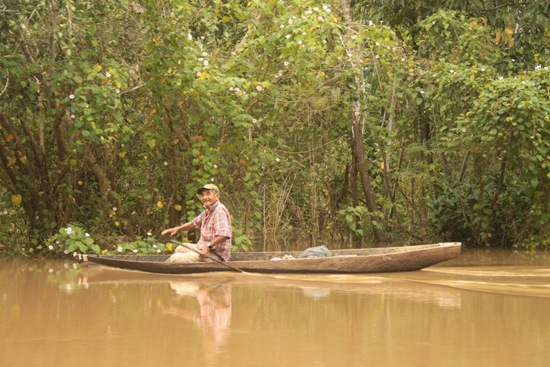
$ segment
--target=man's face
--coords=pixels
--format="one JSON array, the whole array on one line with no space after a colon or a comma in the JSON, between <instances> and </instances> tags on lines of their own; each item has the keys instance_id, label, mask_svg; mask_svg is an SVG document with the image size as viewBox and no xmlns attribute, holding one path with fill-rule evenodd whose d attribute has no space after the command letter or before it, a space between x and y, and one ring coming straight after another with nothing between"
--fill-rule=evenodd
<instances>
[{"instance_id":1,"label":"man's face","mask_svg":"<svg viewBox=\"0 0 550 367\"><path fill-rule=\"evenodd\" d=\"M215 191L213 190L203 190L201 194L201 200L204 206L210 206L214 204L218 199L219 201L219 193L215 193Z\"/></svg>"}]
</instances>

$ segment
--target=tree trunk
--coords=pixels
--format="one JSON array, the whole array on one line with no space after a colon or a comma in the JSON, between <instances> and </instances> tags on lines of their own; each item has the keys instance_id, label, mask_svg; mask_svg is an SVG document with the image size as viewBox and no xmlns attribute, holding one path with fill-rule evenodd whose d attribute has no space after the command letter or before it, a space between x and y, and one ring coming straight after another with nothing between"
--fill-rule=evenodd
<instances>
[{"instance_id":1,"label":"tree trunk","mask_svg":"<svg viewBox=\"0 0 550 367\"><path fill-rule=\"evenodd\" d=\"M376 204L376 198L371 183L366 164L365 155L366 157L363 139L363 128L362 130L363 115L361 102L362 96L362 80L356 74L355 82L357 91L353 101L353 114L352 129L353 137L352 141L355 149L357 159L356 161L361 183L366 200L368 209L370 213L374 213L378 211ZM385 234L378 226L382 223L379 217L375 214L371 216L373 224L373 232L375 240L375 247L385 246L387 241ZM341 4L345 20L351 25L353 19L349 0L341 0Z\"/></svg>"}]
</instances>

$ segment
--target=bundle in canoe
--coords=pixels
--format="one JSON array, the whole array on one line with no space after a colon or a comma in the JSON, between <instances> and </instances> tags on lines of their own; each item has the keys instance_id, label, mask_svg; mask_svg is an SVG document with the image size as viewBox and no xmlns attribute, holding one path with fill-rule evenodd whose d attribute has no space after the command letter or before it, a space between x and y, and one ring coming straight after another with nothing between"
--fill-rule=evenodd
<instances>
[{"instance_id":1,"label":"bundle in canoe","mask_svg":"<svg viewBox=\"0 0 550 367\"><path fill-rule=\"evenodd\" d=\"M461 250L461 243L440 243L435 244L401 247L331 250L335 256L314 258L297 258L301 252L233 252L229 264L243 271L254 273L280 273L323 274L356 273L395 272L415 271L458 257ZM184 274L229 271L233 270L217 262L203 262L180 264L166 263L167 255L111 255L95 256L87 255L87 261L113 267L156 273L169 274ZM270 260L274 258L281 258L285 255L292 255L296 259L278 260Z\"/></svg>"}]
</instances>

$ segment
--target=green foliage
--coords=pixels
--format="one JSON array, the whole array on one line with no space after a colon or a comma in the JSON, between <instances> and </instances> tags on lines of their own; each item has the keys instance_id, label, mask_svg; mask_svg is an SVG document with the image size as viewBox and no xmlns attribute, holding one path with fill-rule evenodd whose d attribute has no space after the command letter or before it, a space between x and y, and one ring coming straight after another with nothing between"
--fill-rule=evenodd
<instances>
[{"instance_id":1,"label":"green foliage","mask_svg":"<svg viewBox=\"0 0 550 367\"><path fill-rule=\"evenodd\" d=\"M346 21L339 2L319 3L307 0L277 1L100 1L33 3L20 2L0 15L0 183L0 252L29 254L73 252L156 253L167 250L151 234L192 219L203 209L195 190L206 182L216 182L233 217L234 249L303 248L322 238L339 245L352 234L371 244L373 228L392 232L388 237L403 242L417 241L462 240L479 245L532 246L547 237L550 211L548 153L549 149L547 63L547 17L526 10L545 10L548 4L515 4L492 13L487 1L421 1L410 6L400 1L353 2L358 22ZM381 220L373 222L351 153L351 127L358 115L363 129L366 165ZM117 236L121 240L105 245L103 239ZM88 228L97 241L86 236L82 227Z\"/></svg>"},{"instance_id":2,"label":"green foliage","mask_svg":"<svg viewBox=\"0 0 550 367\"><path fill-rule=\"evenodd\" d=\"M60 228L58 233L49 238L44 245L47 250L57 253L70 254L70 253L77 254L85 254L90 253L101 254L101 249L94 241L93 237L82 228L81 225L75 223L71 223L65 228Z\"/></svg>"}]
</instances>

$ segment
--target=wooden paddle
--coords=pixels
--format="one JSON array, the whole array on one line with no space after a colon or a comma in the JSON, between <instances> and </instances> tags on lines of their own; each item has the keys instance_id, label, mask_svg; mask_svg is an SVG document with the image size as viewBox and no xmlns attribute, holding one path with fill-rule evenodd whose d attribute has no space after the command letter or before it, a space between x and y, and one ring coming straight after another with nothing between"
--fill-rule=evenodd
<instances>
[{"instance_id":1,"label":"wooden paddle","mask_svg":"<svg viewBox=\"0 0 550 367\"><path fill-rule=\"evenodd\" d=\"M233 266L228 264L227 262L219 260L213 257L207 257L221 264L239 272L247 274L251 274ZM184 247L202 256L201 252L190 246L188 244L173 240L169 241L173 243Z\"/></svg>"}]
</instances>

